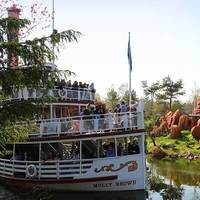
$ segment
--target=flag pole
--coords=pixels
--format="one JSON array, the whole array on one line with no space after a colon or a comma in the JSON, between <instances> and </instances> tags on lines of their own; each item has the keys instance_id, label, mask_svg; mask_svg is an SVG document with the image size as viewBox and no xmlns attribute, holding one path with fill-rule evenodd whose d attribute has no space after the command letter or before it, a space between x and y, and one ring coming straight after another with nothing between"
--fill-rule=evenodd
<instances>
[{"instance_id":1,"label":"flag pole","mask_svg":"<svg viewBox=\"0 0 200 200\"><path fill-rule=\"evenodd\" d=\"M131 111L131 104L132 98L131 95L132 97L131 92L131 79L132 65L132 59L131 52L130 37L130 31L128 34L128 53L127 51L128 55L129 71L129 111Z\"/></svg>"}]
</instances>

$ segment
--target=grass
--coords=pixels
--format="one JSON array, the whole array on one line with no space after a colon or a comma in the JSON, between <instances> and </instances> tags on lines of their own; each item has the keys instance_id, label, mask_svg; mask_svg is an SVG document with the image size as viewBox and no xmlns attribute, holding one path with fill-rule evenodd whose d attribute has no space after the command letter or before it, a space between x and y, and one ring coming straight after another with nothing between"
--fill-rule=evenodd
<instances>
[{"instance_id":1,"label":"grass","mask_svg":"<svg viewBox=\"0 0 200 200\"><path fill-rule=\"evenodd\" d=\"M196 155L200 155L200 144L193 138L192 134L188 131L182 131L181 137L177 139L171 139L169 136L169 135L160 136L155 138L156 144L160 146L168 155L174 154L183 155L187 155L191 153ZM153 147L154 147L151 139L148 135L147 137L147 146L148 152L152 152Z\"/></svg>"}]
</instances>

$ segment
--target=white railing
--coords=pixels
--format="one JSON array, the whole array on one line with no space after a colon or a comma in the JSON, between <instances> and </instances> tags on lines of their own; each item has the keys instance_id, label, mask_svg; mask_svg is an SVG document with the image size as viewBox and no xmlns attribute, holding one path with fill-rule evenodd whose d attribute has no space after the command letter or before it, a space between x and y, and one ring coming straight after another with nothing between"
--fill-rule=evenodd
<instances>
[{"instance_id":1,"label":"white railing","mask_svg":"<svg viewBox=\"0 0 200 200\"><path fill-rule=\"evenodd\" d=\"M58 179L63 178L72 177L76 175L80 175L85 173L91 168L93 161L91 160L62 160L42 161L26 161L12 160L0 159L0 174L2 175L6 175L15 177L19 177L30 178L27 174L27 170L30 165L34 165L36 169L37 172L34 178L42 179L47 178L53 178Z\"/></svg>"},{"instance_id":2,"label":"white railing","mask_svg":"<svg viewBox=\"0 0 200 200\"><path fill-rule=\"evenodd\" d=\"M42 97L51 97L58 98L64 100L75 100L82 101L80 100L94 101L95 97L95 93L88 89L76 88L78 89L68 88L56 88L56 87L53 89L29 89L25 88L21 89L17 89L9 96L9 100L19 100L24 99L24 100L41 98Z\"/></svg>"},{"instance_id":3,"label":"white railing","mask_svg":"<svg viewBox=\"0 0 200 200\"><path fill-rule=\"evenodd\" d=\"M39 122L33 123L29 126L35 127L35 129L33 128L29 130L35 130L31 132L30 131L29 136L39 136L62 135L66 135L76 133L76 134L91 133L99 132L104 131L112 131L120 129L141 129L143 128L143 124L141 123L142 119L142 113L140 112L128 112L124 113L111 113L99 115L88 115L64 118L57 118L53 119L43 120Z\"/></svg>"}]
</instances>

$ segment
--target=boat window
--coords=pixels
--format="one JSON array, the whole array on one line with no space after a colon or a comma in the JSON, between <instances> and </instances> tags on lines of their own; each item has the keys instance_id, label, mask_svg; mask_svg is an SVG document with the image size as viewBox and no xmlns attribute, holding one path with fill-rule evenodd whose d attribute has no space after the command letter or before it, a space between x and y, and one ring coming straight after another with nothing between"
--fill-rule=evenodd
<instances>
[{"instance_id":1,"label":"boat window","mask_svg":"<svg viewBox=\"0 0 200 200\"><path fill-rule=\"evenodd\" d=\"M14 158L12 159L19 160L23 160L28 161L39 160L39 144L16 144L15 147L15 151Z\"/></svg>"},{"instance_id":2,"label":"boat window","mask_svg":"<svg viewBox=\"0 0 200 200\"><path fill-rule=\"evenodd\" d=\"M3 159L11 159L13 155L13 144L7 144L5 145L0 145L0 158Z\"/></svg>"},{"instance_id":3,"label":"boat window","mask_svg":"<svg viewBox=\"0 0 200 200\"><path fill-rule=\"evenodd\" d=\"M119 156L135 154L139 154L140 153L140 149L139 140L140 137L136 137L130 136L132 137L125 137L117 138L117 155Z\"/></svg>"},{"instance_id":4,"label":"boat window","mask_svg":"<svg viewBox=\"0 0 200 200\"><path fill-rule=\"evenodd\" d=\"M96 140L84 140L86 141L82 141L82 159L84 159L97 158L98 156L97 150L99 146L99 139L98 141Z\"/></svg>"},{"instance_id":5,"label":"boat window","mask_svg":"<svg viewBox=\"0 0 200 200\"><path fill-rule=\"evenodd\" d=\"M111 139L106 139L102 140L102 148L103 152L100 153L103 153L102 157L112 157L116 156L115 144L115 140L113 138Z\"/></svg>"},{"instance_id":6,"label":"boat window","mask_svg":"<svg viewBox=\"0 0 200 200\"><path fill-rule=\"evenodd\" d=\"M72 159L79 159L80 155L80 143L78 142L66 142L62 143L60 142L58 143L48 143L42 144L41 153L41 160L55 160Z\"/></svg>"}]
</instances>

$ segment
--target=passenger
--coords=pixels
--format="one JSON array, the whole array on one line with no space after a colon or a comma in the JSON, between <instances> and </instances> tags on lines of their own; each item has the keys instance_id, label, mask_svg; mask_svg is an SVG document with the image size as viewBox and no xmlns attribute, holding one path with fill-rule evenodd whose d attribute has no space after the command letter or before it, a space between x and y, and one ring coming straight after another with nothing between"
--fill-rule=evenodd
<instances>
[{"instance_id":1,"label":"passenger","mask_svg":"<svg viewBox=\"0 0 200 200\"><path fill-rule=\"evenodd\" d=\"M134 154L139 154L140 152L138 143L136 139L134 139L132 143L131 141L128 145L128 153L129 155Z\"/></svg>"},{"instance_id":2,"label":"passenger","mask_svg":"<svg viewBox=\"0 0 200 200\"><path fill-rule=\"evenodd\" d=\"M69 80L66 82L66 86L67 88L71 88L72 87L71 80Z\"/></svg>"},{"instance_id":3,"label":"passenger","mask_svg":"<svg viewBox=\"0 0 200 200\"><path fill-rule=\"evenodd\" d=\"M83 111L83 118L84 130L87 131L92 129L92 117L90 116L91 114L91 110L90 105L89 103Z\"/></svg>"},{"instance_id":4,"label":"passenger","mask_svg":"<svg viewBox=\"0 0 200 200\"><path fill-rule=\"evenodd\" d=\"M113 145L112 144L111 142L106 151L106 156L109 157L114 157L115 155L115 149Z\"/></svg>"},{"instance_id":5,"label":"passenger","mask_svg":"<svg viewBox=\"0 0 200 200\"><path fill-rule=\"evenodd\" d=\"M117 154L118 156L122 156L124 153L124 149L122 143L119 143L118 147L117 148Z\"/></svg>"}]
</instances>

